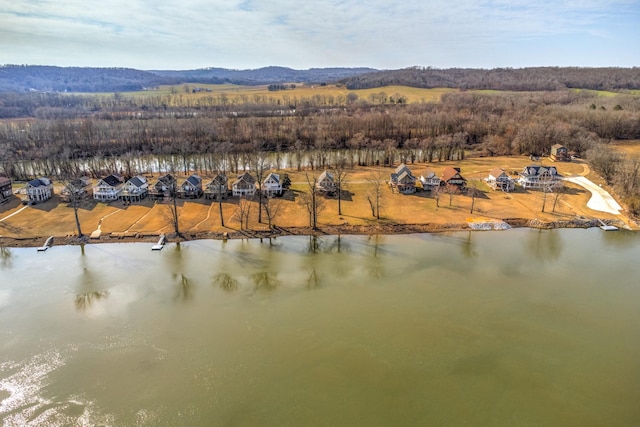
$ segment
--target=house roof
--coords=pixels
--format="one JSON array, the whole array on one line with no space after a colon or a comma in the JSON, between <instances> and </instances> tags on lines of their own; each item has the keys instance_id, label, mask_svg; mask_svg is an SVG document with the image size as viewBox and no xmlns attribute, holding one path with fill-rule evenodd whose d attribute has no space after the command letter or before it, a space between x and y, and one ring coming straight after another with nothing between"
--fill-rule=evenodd
<instances>
[{"instance_id":1,"label":"house roof","mask_svg":"<svg viewBox=\"0 0 640 427\"><path fill-rule=\"evenodd\" d=\"M280 175L272 172L267 175L267 176L264 181L269 181L270 179L274 181L278 184L280 183Z\"/></svg>"},{"instance_id":2,"label":"house roof","mask_svg":"<svg viewBox=\"0 0 640 427\"><path fill-rule=\"evenodd\" d=\"M35 179L28 182L28 184L32 187L37 187L46 186L51 184L51 181L47 178L42 177L42 178Z\"/></svg>"},{"instance_id":3,"label":"house roof","mask_svg":"<svg viewBox=\"0 0 640 427\"><path fill-rule=\"evenodd\" d=\"M321 182L321 181L328 180L332 182L334 181L334 177L332 173L327 170L324 170L318 178L318 181Z\"/></svg>"},{"instance_id":4,"label":"house roof","mask_svg":"<svg viewBox=\"0 0 640 427\"><path fill-rule=\"evenodd\" d=\"M403 163L402 163L395 169L395 173L399 176L403 171L407 171L411 176L412 174L412 173L410 169Z\"/></svg>"},{"instance_id":5,"label":"house roof","mask_svg":"<svg viewBox=\"0 0 640 427\"><path fill-rule=\"evenodd\" d=\"M436 178L436 175L434 171L430 169L428 169L422 174L422 178L423 177L427 179Z\"/></svg>"},{"instance_id":6,"label":"house roof","mask_svg":"<svg viewBox=\"0 0 640 427\"><path fill-rule=\"evenodd\" d=\"M498 167L495 167L489 174L489 175L495 178L497 178L502 175L506 175L506 172L502 169Z\"/></svg>"},{"instance_id":7,"label":"house roof","mask_svg":"<svg viewBox=\"0 0 640 427\"><path fill-rule=\"evenodd\" d=\"M146 182L146 180L144 177L140 176L135 176L129 180L129 184L130 183L138 188L143 186Z\"/></svg>"},{"instance_id":8,"label":"house roof","mask_svg":"<svg viewBox=\"0 0 640 427\"><path fill-rule=\"evenodd\" d=\"M410 181L415 182L416 179L415 178L409 171L405 170L404 169L397 177L397 182L403 182Z\"/></svg>"},{"instance_id":9,"label":"house roof","mask_svg":"<svg viewBox=\"0 0 640 427\"><path fill-rule=\"evenodd\" d=\"M115 187L121 183L122 183L122 179L119 175L113 174L110 175L102 179L103 182L113 187Z\"/></svg>"},{"instance_id":10,"label":"house roof","mask_svg":"<svg viewBox=\"0 0 640 427\"><path fill-rule=\"evenodd\" d=\"M252 175L247 172L246 172L241 175L238 176L236 180L233 184L234 186L244 181L245 182L249 184L255 184L255 179Z\"/></svg>"},{"instance_id":11,"label":"house roof","mask_svg":"<svg viewBox=\"0 0 640 427\"><path fill-rule=\"evenodd\" d=\"M226 175L224 174L217 174L212 180L210 184L213 185L226 185L228 181L228 179Z\"/></svg>"},{"instance_id":12,"label":"house roof","mask_svg":"<svg viewBox=\"0 0 640 427\"><path fill-rule=\"evenodd\" d=\"M198 186L201 182L202 180L200 176L195 174L194 174L185 179L187 180L185 181L194 186Z\"/></svg>"},{"instance_id":13,"label":"house roof","mask_svg":"<svg viewBox=\"0 0 640 427\"><path fill-rule=\"evenodd\" d=\"M535 175L539 176L544 174L548 172L552 175L559 175L555 166L544 167L537 165L530 165L525 167L524 168L522 174L525 175Z\"/></svg>"},{"instance_id":14,"label":"house roof","mask_svg":"<svg viewBox=\"0 0 640 427\"><path fill-rule=\"evenodd\" d=\"M443 172L443 177L444 181L448 181L453 178L457 175L460 174L460 168L447 167ZM460 175L459 178L461 179L465 179Z\"/></svg>"},{"instance_id":15,"label":"house roof","mask_svg":"<svg viewBox=\"0 0 640 427\"><path fill-rule=\"evenodd\" d=\"M176 180L174 176L170 174L166 174L158 178L158 182L160 182L165 185L169 185L175 182L176 182Z\"/></svg>"},{"instance_id":16,"label":"house roof","mask_svg":"<svg viewBox=\"0 0 640 427\"><path fill-rule=\"evenodd\" d=\"M561 144L555 144L551 146L551 151L553 152L559 150L557 149L566 148Z\"/></svg>"}]
</instances>

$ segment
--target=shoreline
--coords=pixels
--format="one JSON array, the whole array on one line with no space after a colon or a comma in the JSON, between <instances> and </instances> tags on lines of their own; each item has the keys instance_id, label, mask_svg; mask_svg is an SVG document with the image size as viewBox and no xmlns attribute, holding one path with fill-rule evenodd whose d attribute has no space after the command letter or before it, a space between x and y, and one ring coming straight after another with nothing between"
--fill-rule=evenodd
<instances>
[{"instance_id":1,"label":"shoreline","mask_svg":"<svg viewBox=\"0 0 640 427\"><path fill-rule=\"evenodd\" d=\"M566 220L550 222L545 222L538 219L514 218L499 220L469 223L388 224L364 225L327 225L319 227L315 230L310 227L276 227L270 230L234 230L226 232L216 232L210 231L190 233L182 233L182 237L174 234L167 234L167 243L210 239L215 240L257 239L290 236L363 235L381 235L435 233L463 231L500 231L512 228L551 229L564 228L588 228L597 227L601 225L597 219L577 218ZM134 233L130 234L118 233L112 233L92 239L85 235L82 239L75 236L53 236L53 246L92 244L142 242L155 243L161 234ZM22 238L0 236L0 247L13 248L19 248L40 247L49 236ZM630 229L623 221L617 220L604 221L609 225L614 225L620 228Z\"/></svg>"}]
</instances>

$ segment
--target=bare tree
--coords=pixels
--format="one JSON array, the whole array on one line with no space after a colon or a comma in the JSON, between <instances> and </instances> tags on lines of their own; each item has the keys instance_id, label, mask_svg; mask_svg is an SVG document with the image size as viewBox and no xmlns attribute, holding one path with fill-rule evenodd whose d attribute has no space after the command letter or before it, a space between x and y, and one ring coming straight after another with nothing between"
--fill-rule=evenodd
<instances>
[{"instance_id":1,"label":"bare tree","mask_svg":"<svg viewBox=\"0 0 640 427\"><path fill-rule=\"evenodd\" d=\"M307 187L307 191L300 194L300 202L305 208L309 215L309 224L314 230L317 229L317 223L318 215L324 206L324 199L321 198L316 185L317 183L317 177L310 177L308 173L305 173Z\"/></svg>"},{"instance_id":2,"label":"bare tree","mask_svg":"<svg viewBox=\"0 0 640 427\"><path fill-rule=\"evenodd\" d=\"M274 226L274 222L278 215L279 215L282 201L283 200L275 198L269 197L265 199L263 206L268 223L269 228L272 228Z\"/></svg>"},{"instance_id":3,"label":"bare tree","mask_svg":"<svg viewBox=\"0 0 640 427\"><path fill-rule=\"evenodd\" d=\"M475 201L476 197L480 195L481 193L479 189L478 190L478 185L476 180L469 180L470 185L467 190L472 199L471 203L470 212L472 214L474 210Z\"/></svg>"},{"instance_id":4,"label":"bare tree","mask_svg":"<svg viewBox=\"0 0 640 427\"><path fill-rule=\"evenodd\" d=\"M384 177L381 171L374 173L367 179L368 190L367 197L371 210L372 214L376 219L380 219L381 211L383 207L383 199Z\"/></svg>"},{"instance_id":5,"label":"bare tree","mask_svg":"<svg viewBox=\"0 0 640 427\"><path fill-rule=\"evenodd\" d=\"M566 188L563 181L560 181L554 188L555 195L553 204L552 208L552 212L555 212L556 206L558 202L560 197L566 192Z\"/></svg>"},{"instance_id":6,"label":"bare tree","mask_svg":"<svg viewBox=\"0 0 640 427\"><path fill-rule=\"evenodd\" d=\"M68 201L69 205L73 208L75 221L78 235L79 238L84 236L82 230L78 212L87 196L86 189L83 183L80 179L63 179L64 187L62 196Z\"/></svg>"},{"instance_id":7,"label":"bare tree","mask_svg":"<svg viewBox=\"0 0 640 427\"><path fill-rule=\"evenodd\" d=\"M342 191L347 189L349 180L349 174L347 171L347 159L342 156L338 156L335 163L334 168L334 182L338 198L338 214L342 215L341 205L342 197Z\"/></svg>"},{"instance_id":8,"label":"bare tree","mask_svg":"<svg viewBox=\"0 0 640 427\"><path fill-rule=\"evenodd\" d=\"M262 210L263 202L262 183L265 177L265 174L269 167L267 161L266 154L263 152L255 152L251 157L251 168L254 174L254 176L258 185L257 191L258 201L258 222L262 224Z\"/></svg>"},{"instance_id":9,"label":"bare tree","mask_svg":"<svg viewBox=\"0 0 640 427\"><path fill-rule=\"evenodd\" d=\"M234 215L234 217L240 224L241 230L248 229L249 225L249 221L251 210L251 206L252 204L250 199L245 197L241 197L238 202L238 206Z\"/></svg>"}]
</instances>

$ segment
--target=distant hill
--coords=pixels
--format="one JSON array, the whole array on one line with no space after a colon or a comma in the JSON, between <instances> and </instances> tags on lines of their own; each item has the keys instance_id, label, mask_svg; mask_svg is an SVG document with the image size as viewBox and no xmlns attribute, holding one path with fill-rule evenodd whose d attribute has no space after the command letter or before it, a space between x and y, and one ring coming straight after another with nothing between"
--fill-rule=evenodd
<instances>
[{"instance_id":1,"label":"distant hill","mask_svg":"<svg viewBox=\"0 0 640 427\"><path fill-rule=\"evenodd\" d=\"M536 67L516 69L509 68L485 69L463 69L459 68L443 69L412 67L407 69L371 72L341 80L350 89L364 89L395 85L399 85L422 88L444 88L531 91L550 91L571 88L602 90L640 89L640 68L613 68L549 67Z\"/></svg>"},{"instance_id":2,"label":"distant hill","mask_svg":"<svg viewBox=\"0 0 640 427\"><path fill-rule=\"evenodd\" d=\"M180 80L184 82L205 83L230 83L244 85L254 85L278 83L333 83L339 80L367 73L378 71L370 68L314 68L306 70L299 70L283 67L271 66L252 70L236 70L220 68L210 68L181 71L172 71L152 70L151 72L159 76Z\"/></svg>"},{"instance_id":3,"label":"distant hill","mask_svg":"<svg viewBox=\"0 0 640 427\"><path fill-rule=\"evenodd\" d=\"M29 91L58 92L113 92L139 90L143 88L169 82L169 79L164 79L160 76L149 72L124 68L95 68L73 67L39 66L6 65L0 67L0 92L18 92Z\"/></svg>"},{"instance_id":4,"label":"distant hill","mask_svg":"<svg viewBox=\"0 0 640 427\"><path fill-rule=\"evenodd\" d=\"M0 66L0 92L19 92L30 91L53 92L120 92L140 90L162 84L203 83L217 84L228 83L251 85L294 82L313 83L331 83L341 79L375 71L369 68L318 68L306 70L298 70L282 67L268 67L252 70L232 70L220 68L211 68L181 71L165 70L144 71L125 68L100 68L12 65Z\"/></svg>"}]
</instances>

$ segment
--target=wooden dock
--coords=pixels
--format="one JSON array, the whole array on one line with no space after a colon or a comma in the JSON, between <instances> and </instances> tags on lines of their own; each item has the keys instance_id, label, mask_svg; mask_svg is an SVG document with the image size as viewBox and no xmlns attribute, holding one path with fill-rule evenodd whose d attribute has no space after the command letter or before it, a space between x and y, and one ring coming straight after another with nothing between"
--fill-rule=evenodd
<instances>
[{"instance_id":1,"label":"wooden dock","mask_svg":"<svg viewBox=\"0 0 640 427\"><path fill-rule=\"evenodd\" d=\"M162 250L166 241L166 237L165 235L161 235L157 243L158 244L156 244L152 246L152 250Z\"/></svg>"},{"instance_id":2,"label":"wooden dock","mask_svg":"<svg viewBox=\"0 0 640 427\"><path fill-rule=\"evenodd\" d=\"M43 252L50 248L52 245L54 237L52 236L50 236L45 242L43 246L37 248L37 251Z\"/></svg>"}]
</instances>

